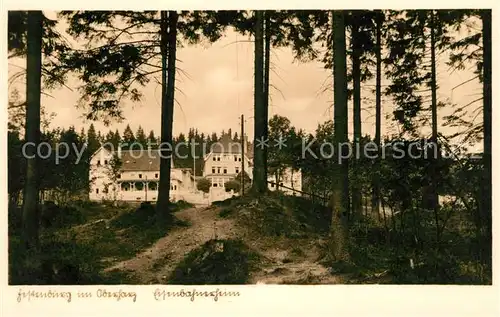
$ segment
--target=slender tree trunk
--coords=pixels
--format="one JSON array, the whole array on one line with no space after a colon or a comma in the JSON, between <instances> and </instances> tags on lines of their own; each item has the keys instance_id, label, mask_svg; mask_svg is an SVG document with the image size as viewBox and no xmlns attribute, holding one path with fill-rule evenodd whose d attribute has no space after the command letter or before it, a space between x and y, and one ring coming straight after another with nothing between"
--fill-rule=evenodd
<instances>
[{"instance_id":1,"label":"slender tree trunk","mask_svg":"<svg viewBox=\"0 0 500 317\"><path fill-rule=\"evenodd\" d=\"M431 85L431 101L432 123L432 142L436 149L437 156L432 156L432 176L431 174L432 189L430 195L432 195L431 200L431 207L434 212L436 225L436 228L439 228L438 207L439 209L438 194L438 170L437 166L440 159L438 141L437 118L437 90L436 67L436 50L435 27L434 29L435 21L435 15L434 10L431 10L431 25L430 29L431 35ZM438 243L440 239L439 230L436 230L436 236Z\"/></svg>"},{"instance_id":2,"label":"slender tree trunk","mask_svg":"<svg viewBox=\"0 0 500 317\"><path fill-rule=\"evenodd\" d=\"M334 138L337 146L347 141L348 130L347 79L346 52L346 45L344 11L333 11L333 47L334 65L333 69L334 85ZM333 182L333 186L331 199L332 217L332 221L330 230L331 234L331 255L336 261L348 260L349 256L347 248L347 240L348 236L347 219L349 211L349 193L348 160L343 158L340 162L336 162L335 167L337 176ZM349 149L342 147L343 152Z\"/></svg>"},{"instance_id":3,"label":"slender tree trunk","mask_svg":"<svg viewBox=\"0 0 500 317\"><path fill-rule=\"evenodd\" d=\"M484 248L482 253L483 261L491 266L492 238L492 11L490 10L483 10L481 14L482 19L483 53L483 114L484 136L484 173L482 207L480 212L483 214L481 218L486 222L484 228L485 232L484 236L486 241L482 244Z\"/></svg>"},{"instance_id":4,"label":"slender tree trunk","mask_svg":"<svg viewBox=\"0 0 500 317\"><path fill-rule=\"evenodd\" d=\"M36 149L40 141L40 122L41 100L42 53L43 15L42 11L29 11L27 25L27 71L26 100L27 98L25 133L25 141L34 145L26 147L26 157L27 161L25 187L24 186L22 221L23 227L22 236L23 244L27 251L37 251L39 246L38 236L39 224L39 210L38 206L39 196L39 178L38 180Z\"/></svg>"},{"instance_id":5,"label":"slender tree trunk","mask_svg":"<svg viewBox=\"0 0 500 317\"><path fill-rule=\"evenodd\" d=\"M380 182L379 178L380 166L380 162L381 130L381 93L382 95L381 86L381 79L382 75L381 70L382 63L381 52L382 45L381 40L382 22L383 12L377 12L376 21L376 89L376 93L375 108L376 106L375 123L376 127L375 134L375 141L378 150L378 154L375 163L375 167L372 187L373 191L372 198L372 212L377 212L378 217L380 220Z\"/></svg>"},{"instance_id":6,"label":"slender tree trunk","mask_svg":"<svg viewBox=\"0 0 500 317\"><path fill-rule=\"evenodd\" d=\"M359 45L359 28L355 23L352 28L352 65L353 87L353 123L354 145L359 144L362 132L361 131L361 63L360 59L361 51ZM352 210L354 218L360 218L362 214L362 196L359 181L356 177L355 181L352 185L353 192L352 195ZM353 167L355 171L358 164L357 165L357 154L353 161ZM355 146L355 150L359 147Z\"/></svg>"},{"instance_id":7,"label":"slender tree trunk","mask_svg":"<svg viewBox=\"0 0 500 317\"><path fill-rule=\"evenodd\" d=\"M269 93L270 81L270 52L271 46L270 41L271 37L270 24L270 17L271 11L265 11L264 14L264 69L263 94L263 103L264 101L263 116L264 116L263 120L265 124L264 129L264 134L266 139L268 137L269 125L269 101L270 97ZM265 188L268 189L267 182L268 160L268 151L267 147L264 147L264 163L266 175L265 176L266 184Z\"/></svg>"},{"instance_id":8,"label":"slender tree trunk","mask_svg":"<svg viewBox=\"0 0 500 317\"><path fill-rule=\"evenodd\" d=\"M255 71L254 80L254 131L255 136L254 149L254 158L253 179L252 190L257 193L264 193L267 188L266 153L264 144L260 141L265 141L267 137L267 112L263 89L264 87L264 37L263 26L264 20L263 15L263 11L257 10L255 12L256 21L255 28L255 43L254 66Z\"/></svg>"},{"instance_id":9,"label":"slender tree trunk","mask_svg":"<svg viewBox=\"0 0 500 317\"><path fill-rule=\"evenodd\" d=\"M170 175L171 171L172 151L173 117L175 84L176 62L176 48L177 26L178 16L176 11L161 11L161 39L162 61L162 103L161 130L162 156L160 162L160 177L158 191L157 214L159 218L166 216L169 211L169 203L170 185L171 179Z\"/></svg>"}]
</instances>

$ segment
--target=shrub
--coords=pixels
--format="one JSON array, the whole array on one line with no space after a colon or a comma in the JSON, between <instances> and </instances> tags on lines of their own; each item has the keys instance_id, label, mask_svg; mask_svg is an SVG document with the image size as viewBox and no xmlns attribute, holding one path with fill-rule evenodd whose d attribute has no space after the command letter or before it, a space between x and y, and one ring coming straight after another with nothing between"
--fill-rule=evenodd
<instances>
[{"instance_id":1,"label":"shrub","mask_svg":"<svg viewBox=\"0 0 500 317\"><path fill-rule=\"evenodd\" d=\"M197 189L205 193L207 193L210 191L211 183L208 179L204 178L200 179L199 179L197 183Z\"/></svg>"},{"instance_id":2,"label":"shrub","mask_svg":"<svg viewBox=\"0 0 500 317\"><path fill-rule=\"evenodd\" d=\"M207 284L245 284L248 280L250 271L259 257L256 253L250 251L244 243L238 240L210 240L203 245L190 252L178 265L169 278L169 284L182 284L186 285Z\"/></svg>"},{"instance_id":3,"label":"shrub","mask_svg":"<svg viewBox=\"0 0 500 317\"><path fill-rule=\"evenodd\" d=\"M239 181L235 180L231 180L225 183L225 188L226 192L230 192L232 190L235 192L239 192L240 190L241 185Z\"/></svg>"}]
</instances>

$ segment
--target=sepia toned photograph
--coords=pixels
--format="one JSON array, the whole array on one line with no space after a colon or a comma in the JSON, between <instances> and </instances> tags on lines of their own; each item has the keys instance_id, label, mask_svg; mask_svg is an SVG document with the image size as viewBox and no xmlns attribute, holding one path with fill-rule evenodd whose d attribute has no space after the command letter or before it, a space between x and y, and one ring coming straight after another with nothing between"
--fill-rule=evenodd
<instances>
[{"instance_id":1,"label":"sepia toned photograph","mask_svg":"<svg viewBox=\"0 0 500 317\"><path fill-rule=\"evenodd\" d=\"M8 215L8 285L238 285L399 284L492 285L492 9L408 10L383 10L39 11L8 11L7 137ZM133 296L125 291L118 295L99 288L97 297Z\"/></svg>"}]
</instances>

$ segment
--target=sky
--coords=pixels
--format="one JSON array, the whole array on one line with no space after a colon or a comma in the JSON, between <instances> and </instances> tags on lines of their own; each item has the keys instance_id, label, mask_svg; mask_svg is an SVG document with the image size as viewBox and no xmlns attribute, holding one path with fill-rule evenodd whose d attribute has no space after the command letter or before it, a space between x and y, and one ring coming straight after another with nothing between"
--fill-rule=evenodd
<instances>
[{"instance_id":1,"label":"sky","mask_svg":"<svg viewBox=\"0 0 500 317\"><path fill-rule=\"evenodd\" d=\"M183 70L177 73L174 119L174 136L181 132L186 133L191 127L196 128L201 132L207 133L231 130L240 133L240 117L242 113L245 117L245 132L253 138L253 54L254 46L251 38L236 33L230 30L222 39L211 45L186 46L178 50L178 67ZM272 49L271 57L272 69L270 80L272 85L269 115L279 114L288 118L295 127L313 132L318 124L332 118L333 112L331 107L333 98L331 69L325 69L321 62L300 63L294 60L291 49L286 48ZM140 103L124 102L123 106L125 121L112 123L108 128L101 122L94 122L96 129L106 133L109 129L123 131L128 123L134 132L141 125L147 134L152 129L158 136L160 129L160 86L153 81L141 90L145 96ZM50 92L51 97L43 96L42 101L48 112L54 112L55 116L51 122L51 127L64 127L75 126L78 132L83 126L86 130L91 122L82 118L83 111L75 106L80 96L76 88L80 84L75 80L71 79L65 84L74 90L64 87ZM438 68L438 99L442 101L449 100L455 103L464 104L476 99L481 86L476 80L452 92L452 88L474 76L471 71L457 71L451 74L444 62L446 57L441 56ZM363 134L374 134L374 102L364 102L362 106ZM374 95L370 90L375 88L373 81L363 84L363 96L374 101ZM25 60L9 61L9 74L25 66ZM395 131L394 123L383 118L382 133L387 134ZM389 99L383 98L384 117L392 112L393 106ZM451 109L439 109L440 127L443 115L451 114ZM21 81L11 87L23 90L24 85ZM349 102L349 122L352 122L352 102Z\"/></svg>"}]
</instances>

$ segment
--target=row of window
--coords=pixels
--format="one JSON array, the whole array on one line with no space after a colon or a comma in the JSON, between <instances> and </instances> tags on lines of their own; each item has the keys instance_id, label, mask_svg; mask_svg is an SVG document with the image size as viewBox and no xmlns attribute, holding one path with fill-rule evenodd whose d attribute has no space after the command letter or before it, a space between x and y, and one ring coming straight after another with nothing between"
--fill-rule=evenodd
<instances>
[{"instance_id":1,"label":"row of window","mask_svg":"<svg viewBox=\"0 0 500 317\"><path fill-rule=\"evenodd\" d=\"M158 179L159 175L158 173L155 173L154 177L157 179ZM140 179L142 179L142 175L143 176L140 172L138 175L139 180ZM119 179L121 179L121 174L120 174L116 177Z\"/></svg>"},{"instance_id":2,"label":"row of window","mask_svg":"<svg viewBox=\"0 0 500 317\"><path fill-rule=\"evenodd\" d=\"M242 159L236 155L234 155L234 161L237 162L241 162ZM221 161L221 156L215 156L214 154L213 159L213 161ZM230 158L230 156L229 155L225 155L222 157L226 160L229 160Z\"/></svg>"},{"instance_id":3,"label":"row of window","mask_svg":"<svg viewBox=\"0 0 500 317\"><path fill-rule=\"evenodd\" d=\"M99 159L97 162L97 166L100 166L101 165L101 161ZM108 160L104 160L104 165L107 165L108 164Z\"/></svg>"},{"instance_id":4,"label":"row of window","mask_svg":"<svg viewBox=\"0 0 500 317\"><path fill-rule=\"evenodd\" d=\"M212 180L212 187L224 187L224 179L220 178L214 178L210 179Z\"/></svg>"},{"instance_id":5,"label":"row of window","mask_svg":"<svg viewBox=\"0 0 500 317\"><path fill-rule=\"evenodd\" d=\"M228 172L228 168L226 167L212 167L212 174L221 174L221 170L223 173L223 174L227 174ZM239 167L235 167L235 173L238 174L239 172Z\"/></svg>"},{"instance_id":6,"label":"row of window","mask_svg":"<svg viewBox=\"0 0 500 317\"><path fill-rule=\"evenodd\" d=\"M147 188L143 185L135 186L131 186L128 184L123 183L121 186L121 190L126 191L141 191L146 189ZM157 186L156 185L152 186L150 185L148 188L148 190L155 191L157 190ZM174 184L173 186L171 183L170 189L176 191L177 189L177 185ZM100 190L99 188L96 188L95 191L96 194L99 194ZM102 193L108 193L108 191L105 187L102 191Z\"/></svg>"}]
</instances>

